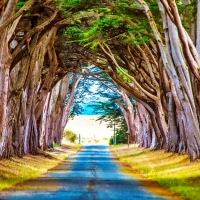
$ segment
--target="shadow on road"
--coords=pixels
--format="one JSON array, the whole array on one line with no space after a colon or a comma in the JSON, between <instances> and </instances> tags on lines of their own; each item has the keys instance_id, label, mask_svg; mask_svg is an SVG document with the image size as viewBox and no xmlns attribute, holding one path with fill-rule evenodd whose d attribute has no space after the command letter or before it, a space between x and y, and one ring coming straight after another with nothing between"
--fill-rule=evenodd
<instances>
[{"instance_id":1,"label":"shadow on road","mask_svg":"<svg viewBox=\"0 0 200 200\"><path fill-rule=\"evenodd\" d=\"M137 180L119 171L120 167L114 162L108 150L108 146L100 145L87 145L82 148L82 151L77 154L72 156L48 173L37 179L31 180L18 185L14 188L0 192L0 199L49 199L92 200L124 200L122 199L130 200L135 199L139 200L162 199L167 199L155 195L145 190Z\"/></svg>"}]
</instances>

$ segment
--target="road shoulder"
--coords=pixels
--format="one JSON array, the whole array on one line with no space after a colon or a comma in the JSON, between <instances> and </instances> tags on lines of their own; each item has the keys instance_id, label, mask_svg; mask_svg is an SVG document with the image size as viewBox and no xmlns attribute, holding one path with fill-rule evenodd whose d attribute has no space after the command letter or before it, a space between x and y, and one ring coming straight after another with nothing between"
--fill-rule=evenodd
<instances>
[{"instance_id":1,"label":"road shoulder","mask_svg":"<svg viewBox=\"0 0 200 200\"><path fill-rule=\"evenodd\" d=\"M10 188L18 184L28 180L36 178L46 173L60 164L69 156L74 154L78 152L79 150L78 146L74 145L63 145L51 149L48 151L39 151L37 155L26 155L22 158L16 157L11 157L10 159L0 160L0 192L1 190Z\"/></svg>"},{"instance_id":2,"label":"road shoulder","mask_svg":"<svg viewBox=\"0 0 200 200\"><path fill-rule=\"evenodd\" d=\"M121 168L121 172L126 174L134 178L138 179L145 189L157 195L168 198L168 199L179 200L184 200L184 198L175 193L170 191L166 188L158 184L158 182L146 177L146 176L137 170L133 167L133 163L130 164L128 161L123 161L125 160L121 159L119 155L120 151L120 147L118 148L114 148L110 147L109 149L112 156L114 160Z\"/></svg>"}]
</instances>

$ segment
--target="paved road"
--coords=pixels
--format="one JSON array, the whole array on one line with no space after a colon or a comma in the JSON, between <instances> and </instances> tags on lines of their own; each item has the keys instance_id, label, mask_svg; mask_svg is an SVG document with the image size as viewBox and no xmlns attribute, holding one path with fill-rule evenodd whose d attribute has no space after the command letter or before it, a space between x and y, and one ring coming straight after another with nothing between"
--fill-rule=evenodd
<instances>
[{"instance_id":1,"label":"paved road","mask_svg":"<svg viewBox=\"0 0 200 200\"><path fill-rule=\"evenodd\" d=\"M46 199L81 200L149 200L156 199L163 200L164 198L151 194L144 189L137 180L132 178L125 174L119 172L120 168L112 159L107 146L97 145L89 145L83 147L81 152L74 156L72 156L61 165L52 170L51 172L37 179L26 182L22 185L17 186L14 190L5 191L0 193L0 199L19 199L25 200L29 199L40 200Z\"/></svg>"}]
</instances>

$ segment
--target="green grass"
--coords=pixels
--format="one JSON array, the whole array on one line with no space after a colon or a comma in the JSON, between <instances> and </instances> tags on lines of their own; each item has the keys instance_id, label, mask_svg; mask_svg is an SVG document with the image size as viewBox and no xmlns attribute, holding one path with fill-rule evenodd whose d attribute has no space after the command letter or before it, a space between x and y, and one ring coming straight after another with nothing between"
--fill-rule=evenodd
<instances>
[{"instance_id":1,"label":"green grass","mask_svg":"<svg viewBox=\"0 0 200 200\"><path fill-rule=\"evenodd\" d=\"M82 145L77 143L76 143L67 144L71 147L75 147L74 148L80 149Z\"/></svg>"},{"instance_id":2,"label":"green grass","mask_svg":"<svg viewBox=\"0 0 200 200\"><path fill-rule=\"evenodd\" d=\"M66 145L70 147L70 148L74 148L79 150L80 149L82 145L78 143L74 142L69 142L68 140L64 139L62 141L63 146L64 145Z\"/></svg>"},{"instance_id":3,"label":"green grass","mask_svg":"<svg viewBox=\"0 0 200 200\"><path fill-rule=\"evenodd\" d=\"M12 157L11 159L7 160L0 160L0 191L4 189L9 188L15 185L16 184L32 178L34 178L38 176L47 172L48 170L53 168L58 165L61 161L65 159L70 155L77 152L77 151L82 146L75 144L71 144L69 145L64 145L60 147L56 147L55 149L50 152L40 152L39 155L33 156L29 155L25 156L22 158Z\"/></svg>"},{"instance_id":4,"label":"green grass","mask_svg":"<svg viewBox=\"0 0 200 200\"><path fill-rule=\"evenodd\" d=\"M12 186L16 184L37 176L40 174L47 172L47 170L56 166L59 162L60 161L53 158L47 158L44 156L38 155L40 156L26 156L22 159L23 158L12 158L9 160L4 160L0 161L0 190L11 187Z\"/></svg>"},{"instance_id":5,"label":"green grass","mask_svg":"<svg viewBox=\"0 0 200 200\"><path fill-rule=\"evenodd\" d=\"M54 142L53 144L53 148L57 147L58 145L58 144Z\"/></svg>"},{"instance_id":6,"label":"green grass","mask_svg":"<svg viewBox=\"0 0 200 200\"><path fill-rule=\"evenodd\" d=\"M165 153L163 150L153 151L139 148L135 145L131 145L129 149L125 146L121 146L113 148L118 158L125 163L129 163L132 167L137 170L144 175L148 179L157 181L161 186L163 186L171 191L176 193L180 195L184 198L190 200L200 200L200 161L198 160L194 162L190 163L190 161L187 155L181 155L169 153Z\"/></svg>"},{"instance_id":7,"label":"green grass","mask_svg":"<svg viewBox=\"0 0 200 200\"><path fill-rule=\"evenodd\" d=\"M111 145L109 146L113 149L118 148L124 146L124 144L117 144L115 145Z\"/></svg>"}]
</instances>

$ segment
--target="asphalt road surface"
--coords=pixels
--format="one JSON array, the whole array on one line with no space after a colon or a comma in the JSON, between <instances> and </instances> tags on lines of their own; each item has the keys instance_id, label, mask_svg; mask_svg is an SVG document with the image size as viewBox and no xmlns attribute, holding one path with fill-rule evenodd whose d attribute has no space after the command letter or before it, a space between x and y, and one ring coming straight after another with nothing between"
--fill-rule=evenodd
<instances>
[{"instance_id":1,"label":"asphalt road surface","mask_svg":"<svg viewBox=\"0 0 200 200\"><path fill-rule=\"evenodd\" d=\"M157 196L145 190L141 185L138 180L120 172L120 167L114 161L108 150L108 146L96 145L88 145L82 147L82 151L75 155L69 158L60 165L48 173L39 178L25 182L9 190L6 190L0 193L0 199L16 199L25 200L29 199L40 200L46 199L47 200L51 199L76 200L150 200L157 199L162 200L166 198Z\"/></svg>"}]
</instances>

